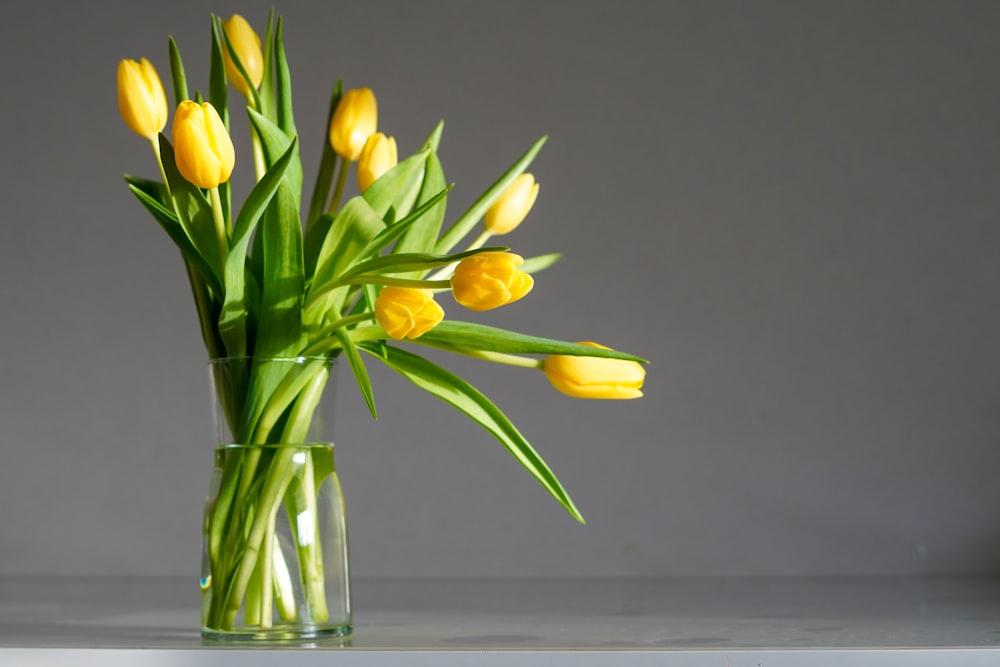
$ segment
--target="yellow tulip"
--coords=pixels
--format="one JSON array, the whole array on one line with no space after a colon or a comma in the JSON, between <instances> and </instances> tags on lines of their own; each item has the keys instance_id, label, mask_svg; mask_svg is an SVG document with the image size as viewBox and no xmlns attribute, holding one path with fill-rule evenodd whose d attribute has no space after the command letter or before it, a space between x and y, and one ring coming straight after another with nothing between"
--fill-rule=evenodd
<instances>
[{"instance_id":1,"label":"yellow tulip","mask_svg":"<svg viewBox=\"0 0 1000 667\"><path fill-rule=\"evenodd\" d=\"M385 173L396 166L398 158L395 139L380 132L369 136L364 145L360 155L357 167L357 177L359 190L363 192Z\"/></svg>"},{"instance_id":2,"label":"yellow tulip","mask_svg":"<svg viewBox=\"0 0 1000 667\"><path fill-rule=\"evenodd\" d=\"M263 76L263 59L260 38L247 21L241 15L235 14L223 23L223 28L234 51L247 74L254 90L259 87ZM250 93L250 88L231 57L228 49L223 45L223 52L226 74L229 81L240 93L246 96Z\"/></svg>"},{"instance_id":3,"label":"yellow tulip","mask_svg":"<svg viewBox=\"0 0 1000 667\"><path fill-rule=\"evenodd\" d=\"M531 174L525 173L520 175L512 182L498 199L486 212L484 218L485 229L492 234L499 235L511 232L521 223L530 211L538 195L539 185Z\"/></svg>"},{"instance_id":4,"label":"yellow tulip","mask_svg":"<svg viewBox=\"0 0 1000 667\"><path fill-rule=\"evenodd\" d=\"M232 141L215 108L208 102L200 104L187 99L179 105L175 113L172 130L172 134L177 168L184 178L200 188L213 188L229 179L235 163L235 154Z\"/></svg>"},{"instance_id":5,"label":"yellow tulip","mask_svg":"<svg viewBox=\"0 0 1000 667\"><path fill-rule=\"evenodd\" d=\"M329 139L332 147L337 154L350 161L357 161L369 136L377 131L377 104L373 91L367 87L344 92L334 112L329 129Z\"/></svg>"},{"instance_id":6,"label":"yellow tulip","mask_svg":"<svg viewBox=\"0 0 1000 667\"><path fill-rule=\"evenodd\" d=\"M428 290L403 287L386 286L381 291L375 302L374 306L377 322L393 339L408 338L412 340L417 338L435 327L444 318L444 311Z\"/></svg>"},{"instance_id":7,"label":"yellow tulip","mask_svg":"<svg viewBox=\"0 0 1000 667\"><path fill-rule=\"evenodd\" d=\"M645 374L645 370L640 363L626 360L568 355L551 355L544 360L542 369L550 382L558 391L573 397L599 399L629 399L641 397ZM611 349L593 342L582 342L579 344L604 349Z\"/></svg>"},{"instance_id":8,"label":"yellow tulip","mask_svg":"<svg viewBox=\"0 0 1000 667\"><path fill-rule=\"evenodd\" d=\"M453 296L458 303L474 311L486 311L516 301L526 295L533 288L533 280L530 275L516 268L523 263L523 257L512 253L488 251L476 254L462 260L456 267L451 282Z\"/></svg>"},{"instance_id":9,"label":"yellow tulip","mask_svg":"<svg viewBox=\"0 0 1000 667\"><path fill-rule=\"evenodd\" d=\"M135 133L153 141L166 124L168 113L167 101L162 83L152 63L143 57L140 63L126 58L120 62L117 71L117 93L119 110L124 121Z\"/></svg>"}]
</instances>

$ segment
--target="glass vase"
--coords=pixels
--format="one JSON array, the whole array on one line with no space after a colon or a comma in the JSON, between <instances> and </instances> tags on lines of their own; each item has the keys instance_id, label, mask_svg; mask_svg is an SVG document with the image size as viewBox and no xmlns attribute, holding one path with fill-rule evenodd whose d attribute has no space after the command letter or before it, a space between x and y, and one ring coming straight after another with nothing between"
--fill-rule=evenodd
<instances>
[{"instance_id":1,"label":"glass vase","mask_svg":"<svg viewBox=\"0 0 1000 667\"><path fill-rule=\"evenodd\" d=\"M204 511L202 571L202 636L213 639L310 639L328 636L348 636L352 631L347 530L344 500L334 461L334 448L328 432L333 400L332 362L325 358L268 359L228 358L209 362L217 433L213 475Z\"/></svg>"}]
</instances>

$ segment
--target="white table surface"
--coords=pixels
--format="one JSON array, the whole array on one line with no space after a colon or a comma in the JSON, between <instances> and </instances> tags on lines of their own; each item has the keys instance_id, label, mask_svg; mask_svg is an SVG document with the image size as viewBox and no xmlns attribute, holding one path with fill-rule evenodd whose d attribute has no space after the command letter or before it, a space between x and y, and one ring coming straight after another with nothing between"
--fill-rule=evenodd
<instances>
[{"instance_id":1,"label":"white table surface","mask_svg":"<svg viewBox=\"0 0 1000 667\"><path fill-rule=\"evenodd\" d=\"M697 579L448 580L354 580L355 631L351 639L275 644L206 642L198 634L198 581L171 579L0 577L0 665L370 665L661 665L782 667L786 665L1000 665L1000 579L970 578Z\"/></svg>"}]
</instances>

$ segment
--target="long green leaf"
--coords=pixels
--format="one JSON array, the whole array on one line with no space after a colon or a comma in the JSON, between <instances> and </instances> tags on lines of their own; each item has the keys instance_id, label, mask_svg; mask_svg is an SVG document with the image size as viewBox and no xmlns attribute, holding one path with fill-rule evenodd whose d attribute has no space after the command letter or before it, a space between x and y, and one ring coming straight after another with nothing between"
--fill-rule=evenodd
<instances>
[{"instance_id":1,"label":"long green leaf","mask_svg":"<svg viewBox=\"0 0 1000 667\"><path fill-rule=\"evenodd\" d=\"M245 356L247 352L247 312L245 267L247 258L247 250L253 231L283 179L297 147L297 143L294 139L285 152L264 175L247 196L235 223L233 238L225 265L225 297L219 323L219 333L225 343L227 356Z\"/></svg>"},{"instance_id":2,"label":"long green leaf","mask_svg":"<svg viewBox=\"0 0 1000 667\"><path fill-rule=\"evenodd\" d=\"M433 252L440 233L446 210L446 199L441 199L438 203L409 228L394 249L394 253L423 252ZM435 152L431 152L427 158L422 185L417 200L417 207L434 198L439 193L448 187L439 158ZM420 277L420 273L416 272L412 277Z\"/></svg>"},{"instance_id":3,"label":"long green leaf","mask_svg":"<svg viewBox=\"0 0 1000 667\"><path fill-rule=\"evenodd\" d=\"M371 353L419 387L443 400L463 412L490 432L539 483L577 520L584 524L584 519L559 481L545 462L499 408L477 389L459 377L423 358L392 346L386 346L384 358L375 352ZM367 344L363 343L358 346L367 351Z\"/></svg>"},{"instance_id":4,"label":"long green leaf","mask_svg":"<svg viewBox=\"0 0 1000 667\"><path fill-rule=\"evenodd\" d=\"M320 250L310 291L314 291L336 276L341 274L354 263L359 251L363 248L385 228L383 221L362 197L354 197L346 203L338 214Z\"/></svg>"},{"instance_id":5,"label":"long green leaf","mask_svg":"<svg viewBox=\"0 0 1000 667\"><path fill-rule=\"evenodd\" d=\"M221 19L213 14L211 18L211 45L209 79L209 101L217 111L228 131L229 128L228 97L227 83L220 33L224 33L221 23Z\"/></svg>"},{"instance_id":6,"label":"long green leaf","mask_svg":"<svg viewBox=\"0 0 1000 667\"><path fill-rule=\"evenodd\" d=\"M346 357L354 375L358 386L373 418L377 420L377 413L370 379L356 345L351 337L350 332L343 328L338 328L335 333L340 341Z\"/></svg>"},{"instance_id":7,"label":"long green leaf","mask_svg":"<svg viewBox=\"0 0 1000 667\"><path fill-rule=\"evenodd\" d=\"M277 125L289 136L296 136L297 132L294 121L292 97L291 75L283 44L282 25L282 18L278 16L274 38L275 64Z\"/></svg>"},{"instance_id":8,"label":"long green leaf","mask_svg":"<svg viewBox=\"0 0 1000 667\"><path fill-rule=\"evenodd\" d=\"M562 258L562 253L551 253L547 254L526 258L521 266L517 267L522 271L526 273L533 274L540 272L552 266Z\"/></svg>"},{"instance_id":9,"label":"long green leaf","mask_svg":"<svg viewBox=\"0 0 1000 667\"><path fill-rule=\"evenodd\" d=\"M453 186L448 186L447 188L419 206L403 219L396 222L381 232L370 241L368 245L359 252L357 256L359 260L377 253L395 241L413 224L420 220L421 216L429 211L441 200L445 198Z\"/></svg>"},{"instance_id":10,"label":"long green leaf","mask_svg":"<svg viewBox=\"0 0 1000 667\"><path fill-rule=\"evenodd\" d=\"M266 164L268 168L281 156L285 153L295 136L286 134L282 129L261 114L248 107L248 113L250 121L260 138ZM297 146L292 155L291 161L285 173L285 177L295 198L297 210L300 204L302 177L302 168Z\"/></svg>"},{"instance_id":11,"label":"long green leaf","mask_svg":"<svg viewBox=\"0 0 1000 667\"><path fill-rule=\"evenodd\" d=\"M175 41L172 36L168 38L168 47L171 72L172 85L174 97L174 107L178 106L180 102L189 99L188 94L188 90L185 72L180 52Z\"/></svg>"},{"instance_id":12,"label":"long green leaf","mask_svg":"<svg viewBox=\"0 0 1000 667\"><path fill-rule=\"evenodd\" d=\"M524 172L531 163L547 139L544 135L532 145L494 184L489 187L451 227L440 239L436 246L435 251L439 253L446 253L456 246L474 227L493 203L520 174Z\"/></svg>"},{"instance_id":13,"label":"long green leaf","mask_svg":"<svg viewBox=\"0 0 1000 667\"><path fill-rule=\"evenodd\" d=\"M323 214L330 191L337 160L337 155L333 150L328 139L328 129L334 112L341 96L342 82L338 78L331 95L326 122L323 128L322 153L306 220L305 247L305 258L307 275L311 275L315 265L320 246L328 231L328 227L314 230L317 222Z\"/></svg>"},{"instance_id":14,"label":"long green leaf","mask_svg":"<svg viewBox=\"0 0 1000 667\"><path fill-rule=\"evenodd\" d=\"M362 195L380 219L384 219L389 223L402 218L408 214L419 194L425 165L429 150L423 150L401 161L372 184Z\"/></svg>"},{"instance_id":15,"label":"long green leaf","mask_svg":"<svg viewBox=\"0 0 1000 667\"><path fill-rule=\"evenodd\" d=\"M335 282L343 282L360 275L366 274L377 275L389 273L400 273L427 270L460 261L469 256L485 252L505 252L510 248L498 246L479 248L449 255L437 255L422 253L409 253L381 256L355 265L336 278Z\"/></svg>"},{"instance_id":16,"label":"long green leaf","mask_svg":"<svg viewBox=\"0 0 1000 667\"><path fill-rule=\"evenodd\" d=\"M263 44L263 66L261 84L258 89L258 98L260 102L259 112L272 121L277 122L274 99L274 50L273 45L274 15L275 11L273 5L268 12L268 17Z\"/></svg>"},{"instance_id":17,"label":"long green leaf","mask_svg":"<svg viewBox=\"0 0 1000 667\"><path fill-rule=\"evenodd\" d=\"M417 342L445 348L489 351L516 354L552 354L609 358L647 363L646 359L624 352L588 346L535 336L527 335L481 324L446 319L431 330L422 335Z\"/></svg>"},{"instance_id":18,"label":"long green leaf","mask_svg":"<svg viewBox=\"0 0 1000 667\"><path fill-rule=\"evenodd\" d=\"M168 235L172 239L184 258L194 266L216 294L222 294L220 279L199 252L191 243L175 214L164 206L151 195L148 189L150 184L159 186L160 184L126 176L126 180L131 191Z\"/></svg>"},{"instance_id":19,"label":"long green leaf","mask_svg":"<svg viewBox=\"0 0 1000 667\"><path fill-rule=\"evenodd\" d=\"M159 139L161 159L174 201L175 212L191 243L216 275L219 283L223 282L223 260L220 253L216 236L211 205L202 191L181 176L176 166L173 148L162 132Z\"/></svg>"},{"instance_id":20,"label":"long green leaf","mask_svg":"<svg viewBox=\"0 0 1000 667\"><path fill-rule=\"evenodd\" d=\"M257 314L256 338L254 355L264 357L278 357L293 356L301 349L302 311L304 280L300 222L294 196L286 182L282 181L258 225L257 235L260 239L262 269L260 305Z\"/></svg>"}]
</instances>

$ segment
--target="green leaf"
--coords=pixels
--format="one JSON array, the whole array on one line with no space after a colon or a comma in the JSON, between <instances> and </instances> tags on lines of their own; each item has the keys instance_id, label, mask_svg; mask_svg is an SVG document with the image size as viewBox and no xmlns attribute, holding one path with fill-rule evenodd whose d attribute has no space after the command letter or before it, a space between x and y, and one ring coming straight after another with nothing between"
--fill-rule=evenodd
<instances>
[{"instance_id":1,"label":"green leaf","mask_svg":"<svg viewBox=\"0 0 1000 667\"><path fill-rule=\"evenodd\" d=\"M440 232L446 209L446 199L441 199L433 207L408 229L394 249L393 253L424 252L433 252ZM427 158L422 185L417 200L419 206L434 198L447 187L441 163L436 153L431 152ZM412 277L416 278L420 277L420 273L416 272Z\"/></svg>"},{"instance_id":2,"label":"green leaf","mask_svg":"<svg viewBox=\"0 0 1000 667\"><path fill-rule=\"evenodd\" d=\"M263 63L261 84L257 91L260 105L257 110L268 119L277 122L274 100L274 53L273 43L274 7L272 6L269 11L263 44Z\"/></svg>"},{"instance_id":3,"label":"green leaf","mask_svg":"<svg viewBox=\"0 0 1000 667\"><path fill-rule=\"evenodd\" d=\"M359 260L377 253L401 236L410 226L418 221L421 217L435 206L437 202L445 198L453 186L449 185L447 188L422 204L405 217L384 230L371 240L367 246L359 252L357 256Z\"/></svg>"},{"instance_id":4,"label":"green leaf","mask_svg":"<svg viewBox=\"0 0 1000 667\"><path fill-rule=\"evenodd\" d=\"M247 196L235 223L229 255L226 261L224 277L225 297L219 323L219 333L225 343L227 356L245 356L247 352L247 312L245 267L247 258L247 249L254 229L282 181L296 151L297 143L294 139L285 152L264 175Z\"/></svg>"},{"instance_id":5,"label":"green leaf","mask_svg":"<svg viewBox=\"0 0 1000 667\"><path fill-rule=\"evenodd\" d=\"M443 132L444 124L443 120L437 124L428 137L422 147L422 151L426 151L437 152Z\"/></svg>"},{"instance_id":6,"label":"green leaf","mask_svg":"<svg viewBox=\"0 0 1000 667\"><path fill-rule=\"evenodd\" d=\"M514 457L574 518L584 524L584 519L555 475L523 436L498 407L477 389L459 377L423 358L392 346L386 346L384 358L372 351L373 356L378 358L422 389L452 405L481 425L506 447ZM369 352L367 344L363 343L358 346Z\"/></svg>"},{"instance_id":7,"label":"green leaf","mask_svg":"<svg viewBox=\"0 0 1000 667\"><path fill-rule=\"evenodd\" d=\"M438 324L435 328L422 335L417 342L443 348L477 350L517 354L555 354L619 359L647 363L645 359L620 351L598 348L551 339L528 335L479 324L446 319Z\"/></svg>"},{"instance_id":8,"label":"green leaf","mask_svg":"<svg viewBox=\"0 0 1000 667\"><path fill-rule=\"evenodd\" d=\"M468 234L484 215L486 211L506 189L531 163L547 139L544 135L532 145L487 191L482 194L472 205L452 226L441 238L436 245L435 251L439 253L445 253L449 251L456 245Z\"/></svg>"},{"instance_id":9,"label":"green leaf","mask_svg":"<svg viewBox=\"0 0 1000 667\"><path fill-rule=\"evenodd\" d=\"M257 314L256 338L254 355L264 357L278 357L293 356L301 349L302 309L304 286L301 227L294 196L286 182L282 181L259 223L257 235L260 239L261 265L262 269L260 304Z\"/></svg>"},{"instance_id":10,"label":"green leaf","mask_svg":"<svg viewBox=\"0 0 1000 667\"><path fill-rule=\"evenodd\" d=\"M422 151L403 160L373 183L362 195L379 217L391 222L408 214L419 193L428 152Z\"/></svg>"},{"instance_id":11,"label":"green leaf","mask_svg":"<svg viewBox=\"0 0 1000 667\"><path fill-rule=\"evenodd\" d=\"M221 23L221 19L213 14L211 18L211 25L212 29L209 80L209 101L219 114L227 130L230 126L229 121L227 92L227 83L219 32L224 33Z\"/></svg>"},{"instance_id":12,"label":"green leaf","mask_svg":"<svg viewBox=\"0 0 1000 667\"><path fill-rule=\"evenodd\" d=\"M506 252L509 248L500 246L479 248L449 255L437 255L422 253L407 253L381 256L355 265L336 278L334 282L346 282L355 277L365 274L379 275L389 273L401 273L413 271L423 271L457 262L469 256L485 252Z\"/></svg>"},{"instance_id":13,"label":"green leaf","mask_svg":"<svg viewBox=\"0 0 1000 667\"><path fill-rule=\"evenodd\" d=\"M258 112L248 107L247 109L250 121L261 140L265 163L268 168L287 151L296 135L287 135L283 130ZM302 168L297 146L293 152L291 161L285 173L285 177L295 198L296 208L300 206L300 200L302 181Z\"/></svg>"},{"instance_id":14,"label":"green leaf","mask_svg":"<svg viewBox=\"0 0 1000 667\"><path fill-rule=\"evenodd\" d=\"M126 180L131 191L174 242L180 251L183 257L195 267L216 294L222 294L220 278L204 258L192 244L174 212L164 207L153 193L157 191L155 186L162 188L161 184L126 176Z\"/></svg>"},{"instance_id":15,"label":"green leaf","mask_svg":"<svg viewBox=\"0 0 1000 667\"><path fill-rule=\"evenodd\" d=\"M316 268L310 291L314 291L337 275L342 273L355 262L359 252L385 228L383 221L362 197L354 197L345 204L337 215L323 244L318 255Z\"/></svg>"},{"instance_id":16,"label":"green leaf","mask_svg":"<svg viewBox=\"0 0 1000 667\"><path fill-rule=\"evenodd\" d=\"M274 40L275 55L277 125L289 136L297 135L293 114L291 75L283 45L282 32L282 18L278 17Z\"/></svg>"},{"instance_id":17,"label":"green leaf","mask_svg":"<svg viewBox=\"0 0 1000 667\"><path fill-rule=\"evenodd\" d=\"M174 208L179 221L192 244L212 270L220 284L223 280L223 261L219 251L211 205L201 189L195 186L181 176L176 166L173 148L162 132L159 136L161 159L174 201Z\"/></svg>"},{"instance_id":18,"label":"green leaf","mask_svg":"<svg viewBox=\"0 0 1000 667\"><path fill-rule=\"evenodd\" d=\"M354 375L360 390L373 418L377 420L377 413L370 379L356 345L346 328L338 328L335 333L340 341L346 357Z\"/></svg>"},{"instance_id":19,"label":"green leaf","mask_svg":"<svg viewBox=\"0 0 1000 667\"><path fill-rule=\"evenodd\" d=\"M550 253L548 254L526 258L523 264L517 268L525 273L534 274L540 272L552 266L562 258L562 253Z\"/></svg>"},{"instance_id":20,"label":"green leaf","mask_svg":"<svg viewBox=\"0 0 1000 667\"><path fill-rule=\"evenodd\" d=\"M169 57L170 63L172 84L174 97L174 108L181 103L179 102L189 99L188 94L188 90L185 72L180 52L178 47L173 37L168 37L168 43Z\"/></svg>"},{"instance_id":21,"label":"green leaf","mask_svg":"<svg viewBox=\"0 0 1000 667\"><path fill-rule=\"evenodd\" d=\"M321 159L306 220L306 230L305 253L307 276L312 273L320 246L328 228L317 233L313 233L313 228L318 220L323 214L329 194L336 165L337 157L328 139L328 129L337 105L341 97L342 82L338 79L332 92L326 122L323 128L322 151ZM316 239L312 244L309 239Z\"/></svg>"}]
</instances>

